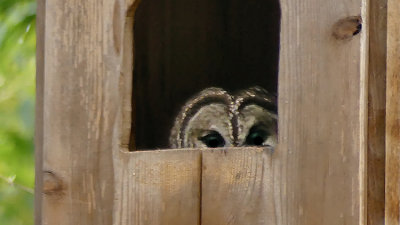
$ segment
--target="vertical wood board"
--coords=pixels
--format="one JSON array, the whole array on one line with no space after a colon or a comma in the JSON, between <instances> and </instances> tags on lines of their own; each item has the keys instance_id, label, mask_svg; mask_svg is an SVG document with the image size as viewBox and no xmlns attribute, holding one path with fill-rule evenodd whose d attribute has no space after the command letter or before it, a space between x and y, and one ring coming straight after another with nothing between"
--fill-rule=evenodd
<instances>
[{"instance_id":1,"label":"vertical wood board","mask_svg":"<svg viewBox=\"0 0 400 225\"><path fill-rule=\"evenodd\" d=\"M116 164L115 187L116 187L114 217L114 225L188 225L186 224L200 225L200 209L201 165L201 152L192 150L166 150L162 151L154 151L126 153L121 152L120 157L120 164Z\"/></svg>"},{"instance_id":2,"label":"vertical wood board","mask_svg":"<svg viewBox=\"0 0 400 225\"><path fill-rule=\"evenodd\" d=\"M38 0L37 2L36 31L37 35L36 50L36 78L35 121L35 193L34 216L34 223L37 225L42 224L42 191L43 183L42 177L43 155L43 144L44 134L43 130L44 114L43 108L44 104L44 68L45 60L44 62L45 39L44 35L45 31L45 16L46 12L45 7L45 0Z\"/></svg>"},{"instance_id":3,"label":"vertical wood board","mask_svg":"<svg viewBox=\"0 0 400 225\"><path fill-rule=\"evenodd\" d=\"M376 1L370 1L369 32L369 54L368 99L368 153L367 160L368 188L367 209L368 225L384 225L385 195L385 113L386 91L386 50L387 31L386 27L387 19L387 0L378 0Z\"/></svg>"},{"instance_id":4,"label":"vertical wood board","mask_svg":"<svg viewBox=\"0 0 400 225\"><path fill-rule=\"evenodd\" d=\"M243 225L247 224L258 225L272 225L276 224L276 214L274 200L274 191L272 161L272 152L268 149L259 149L243 148L241 149L232 149L208 150L203 152L202 175L202 201L201 208L202 224L207 225Z\"/></svg>"},{"instance_id":5,"label":"vertical wood board","mask_svg":"<svg viewBox=\"0 0 400 225\"><path fill-rule=\"evenodd\" d=\"M385 219L385 225L396 225L400 224L400 174L399 176L400 168L400 105L399 101L400 95L400 60L399 62L400 54L400 5L398 1L388 0L388 9L387 28L388 32L387 37L387 76L386 109L386 186Z\"/></svg>"},{"instance_id":6,"label":"vertical wood board","mask_svg":"<svg viewBox=\"0 0 400 225\"><path fill-rule=\"evenodd\" d=\"M120 130L119 115L121 105L120 80L121 53L124 21L126 16L128 1L116 0L109 0L67 1L55 0L40 4L39 12L47 14L44 20L45 28L39 35L39 39L45 43L44 54L37 62L45 61L43 69L43 80L37 81L42 83L39 87L44 88L43 105L43 122L41 127L43 134L37 142L39 146L43 142L43 163L37 164L37 175L38 183L43 182L43 187L38 191L42 198L42 212L41 219L36 219L36 224L85 225L108 225L113 223L114 179L113 154L120 149Z\"/></svg>"},{"instance_id":7,"label":"vertical wood board","mask_svg":"<svg viewBox=\"0 0 400 225\"><path fill-rule=\"evenodd\" d=\"M367 0L354 0L322 1L314 0L298 1L282 0L281 42L279 82L279 151L274 152L274 174L280 174L274 177L275 190L279 190L275 195L277 209L277 223L303 225L365 224L365 211L364 204L366 196L365 165L366 96L367 44L368 27L367 14ZM358 33L359 27L355 19L359 16L363 17L362 30Z\"/></svg>"}]
</instances>

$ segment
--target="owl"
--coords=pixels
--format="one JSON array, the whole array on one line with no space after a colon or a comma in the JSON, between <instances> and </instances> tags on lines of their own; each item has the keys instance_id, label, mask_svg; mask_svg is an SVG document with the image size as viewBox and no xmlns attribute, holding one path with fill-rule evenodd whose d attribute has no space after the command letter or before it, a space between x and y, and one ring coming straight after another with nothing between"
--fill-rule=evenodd
<instances>
[{"instance_id":1,"label":"owl","mask_svg":"<svg viewBox=\"0 0 400 225\"><path fill-rule=\"evenodd\" d=\"M171 130L169 142L171 148L211 148L224 147L247 146L264 146L274 148L277 142L277 112L276 97L260 87L254 87L243 90L234 95L220 88L211 87L202 91L189 100L182 108L175 120L174 126Z\"/></svg>"}]
</instances>

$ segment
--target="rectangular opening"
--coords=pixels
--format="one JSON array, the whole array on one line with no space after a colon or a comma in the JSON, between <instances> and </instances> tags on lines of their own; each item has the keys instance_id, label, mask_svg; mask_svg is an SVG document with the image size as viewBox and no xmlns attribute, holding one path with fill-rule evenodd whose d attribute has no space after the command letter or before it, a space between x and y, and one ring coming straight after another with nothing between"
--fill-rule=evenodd
<instances>
[{"instance_id":1,"label":"rectangular opening","mask_svg":"<svg viewBox=\"0 0 400 225\"><path fill-rule=\"evenodd\" d=\"M167 148L171 147L170 136L176 119L185 103L205 89L212 87L217 87L227 91L232 97L238 92L256 86L260 87L276 97L279 53L280 13L279 0L259 0L247 2L236 0L215 1L211 0L202 1L142 0L135 10L133 27L134 49L132 116L132 125L129 149L136 150ZM233 128L239 125L233 124Z\"/></svg>"}]
</instances>

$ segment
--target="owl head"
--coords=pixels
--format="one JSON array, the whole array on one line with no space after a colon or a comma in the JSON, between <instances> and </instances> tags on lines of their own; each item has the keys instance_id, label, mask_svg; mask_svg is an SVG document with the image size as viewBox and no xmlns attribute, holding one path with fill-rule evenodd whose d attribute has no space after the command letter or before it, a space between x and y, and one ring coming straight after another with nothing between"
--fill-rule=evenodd
<instances>
[{"instance_id":1,"label":"owl head","mask_svg":"<svg viewBox=\"0 0 400 225\"><path fill-rule=\"evenodd\" d=\"M171 148L210 148L223 147L246 146L262 146L275 147L277 140L277 112L276 97L260 87L254 87L243 90L233 95L220 88L211 87L202 91L189 100L185 104L176 118L169 139Z\"/></svg>"}]
</instances>

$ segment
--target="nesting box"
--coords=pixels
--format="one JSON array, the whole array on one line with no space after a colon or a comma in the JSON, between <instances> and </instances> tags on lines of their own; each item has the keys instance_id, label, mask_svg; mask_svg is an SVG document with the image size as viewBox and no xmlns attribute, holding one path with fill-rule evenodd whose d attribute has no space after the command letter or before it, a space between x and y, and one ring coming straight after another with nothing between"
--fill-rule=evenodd
<instances>
[{"instance_id":1,"label":"nesting box","mask_svg":"<svg viewBox=\"0 0 400 225\"><path fill-rule=\"evenodd\" d=\"M400 54L398 42L400 5L392 0L370 1L366 0L240 1L126 0L48 1L38 0L36 164L36 224L155 225L165 224L246 225L290 225L383 224L385 211L385 173L387 179L386 224L399 224L398 190L399 112L398 102L399 69L397 60ZM278 95L279 143L276 149L248 147L209 149L168 149L167 139L174 117L186 99L204 87L217 86L233 91L257 84ZM387 168L385 172L385 153Z\"/></svg>"}]
</instances>

